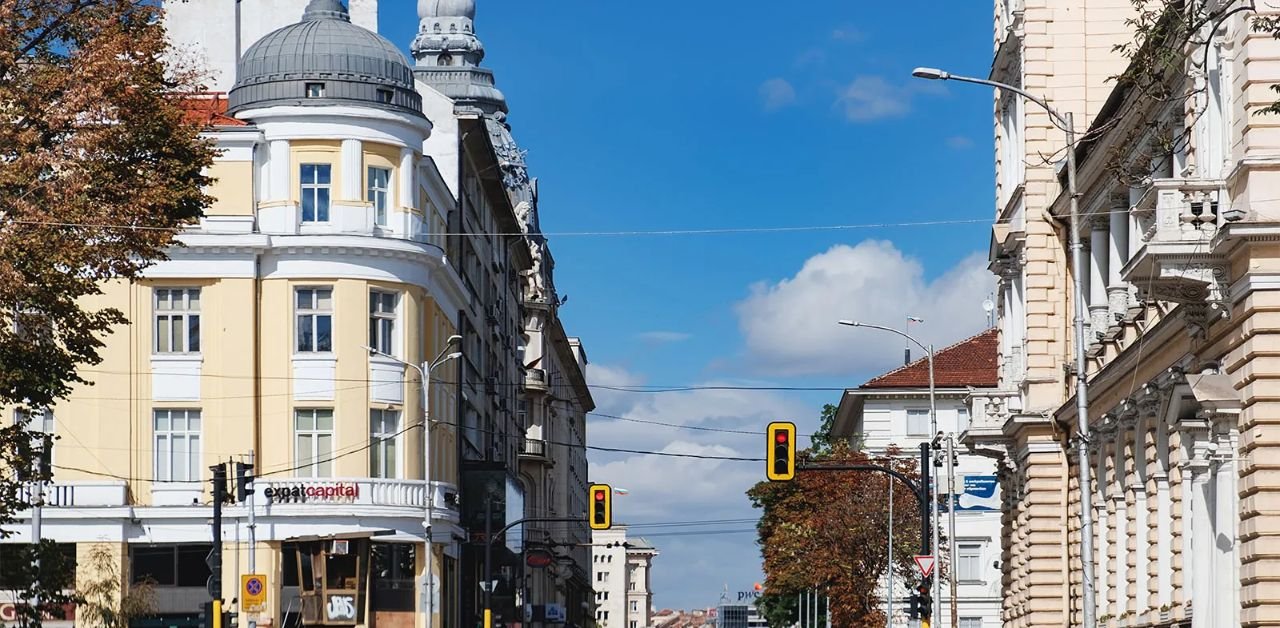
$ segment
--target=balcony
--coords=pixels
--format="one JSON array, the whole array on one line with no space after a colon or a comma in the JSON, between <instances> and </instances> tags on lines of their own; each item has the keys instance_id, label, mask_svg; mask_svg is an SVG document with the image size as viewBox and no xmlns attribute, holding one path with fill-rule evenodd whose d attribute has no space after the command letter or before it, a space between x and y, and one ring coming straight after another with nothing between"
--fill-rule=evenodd
<instances>
[{"instance_id":1,"label":"balcony","mask_svg":"<svg viewBox=\"0 0 1280 628\"><path fill-rule=\"evenodd\" d=\"M89 481L79 482L73 481L46 484L44 490L44 506L51 507L84 508L89 507L118 507L127 505L127 494L125 481ZM29 504L36 498L34 485L26 484L20 488L22 499Z\"/></svg>"},{"instance_id":2,"label":"balcony","mask_svg":"<svg viewBox=\"0 0 1280 628\"><path fill-rule=\"evenodd\" d=\"M547 392L548 388L545 370L538 368L529 368L525 370L525 379L524 381L525 389L530 391Z\"/></svg>"},{"instance_id":3,"label":"balcony","mask_svg":"<svg viewBox=\"0 0 1280 628\"><path fill-rule=\"evenodd\" d=\"M300 504L386 507L424 509L426 504L426 483L420 480L381 479L373 478L288 478L267 480L259 479L255 484L258 493L269 507ZM444 500L441 496L439 505L444 506Z\"/></svg>"},{"instance_id":4,"label":"balcony","mask_svg":"<svg viewBox=\"0 0 1280 628\"><path fill-rule=\"evenodd\" d=\"M1230 201L1223 180L1159 179L1154 181L1130 210L1139 228L1142 243L1130 243L1138 247L1121 272L1124 280L1138 287L1144 298L1176 303L1208 304L1226 313L1225 300L1228 279L1227 264L1220 256L1213 255L1211 242L1225 223L1224 215L1230 208Z\"/></svg>"},{"instance_id":5,"label":"balcony","mask_svg":"<svg viewBox=\"0 0 1280 628\"><path fill-rule=\"evenodd\" d=\"M520 453L520 459L549 465L553 463L547 452L547 443L544 439L523 438Z\"/></svg>"},{"instance_id":6,"label":"balcony","mask_svg":"<svg viewBox=\"0 0 1280 628\"><path fill-rule=\"evenodd\" d=\"M981 389L972 391L969 398L970 412L970 423L960 436L960 440L972 448L988 448L1006 441L1004 427L1011 417L1021 411L1022 405L1021 395L1018 391L1006 390Z\"/></svg>"}]
</instances>

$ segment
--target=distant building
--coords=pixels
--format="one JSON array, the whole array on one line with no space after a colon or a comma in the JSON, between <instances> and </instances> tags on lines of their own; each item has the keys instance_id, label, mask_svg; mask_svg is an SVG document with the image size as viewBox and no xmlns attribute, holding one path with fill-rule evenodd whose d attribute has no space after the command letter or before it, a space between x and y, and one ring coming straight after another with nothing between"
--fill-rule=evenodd
<instances>
[{"instance_id":1,"label":"distant building","mask_svg":"<svg viewBox=\"0 0 1280 628\"><path fill-rule=\"evenodd\" d=\"M596 625L602 628L649 628L652 622L652 591L650 577L651 560L658 555L658 551L644 539L639 537L628 539L626 526L616 524L611 530L595 531L592 536L593 554L593 584L596 595L595 615Z\"/></svg>"},{"instance_id":2,"label":"distant building","mask_svg":"<svg viewBox=\"0 0 1280 628\"><path fill-rule=\"evenodd\" d=\"M958 444L954 499L939 499L942 504L958 504L956 516L956 556L953 561L957 574L959 628L994 628L1001 625L1000 612L1001 499L993 460L972 454ZM922 358L844 392L837 413L832 436L853 441L870 454L881 454L894 445L902 450L903 455L915 456L920 444L933 438L929 414L928 358ZM934 353L934 365L938 431L958 436L968 430L971 403L997 387L997 330L989 330ZM893 626L906 626L910 582L894 582ZM943 610L935 625L951 625L948 580L942 580ZM901 484L894 485L896 503L906 504L915 497ZM947 493L946 469L940 469L938 484L939 496ZM943 510L944 538L948 518Z\"/></svg>"}]
</instances>

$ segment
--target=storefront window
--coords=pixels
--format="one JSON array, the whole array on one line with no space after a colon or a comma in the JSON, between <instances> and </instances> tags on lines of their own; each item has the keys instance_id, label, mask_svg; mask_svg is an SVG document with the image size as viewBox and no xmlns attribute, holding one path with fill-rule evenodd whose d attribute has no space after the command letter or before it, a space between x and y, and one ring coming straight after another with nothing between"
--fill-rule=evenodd
<instances>
[{"instance_id":1,"label":"storefront window","mask_svg":"<svg viewBox=\"0 0 1280 628\"><path fill-rule=\"evenodd\" d=\"M150 581L154 586L205 587L211 572L206 561L213 548L211 544L136 546L131 548L131 566L130 571L135 582Z\"/></svg>"},{"instance_id":2,"label":"storefront window","mask_svg":"<svg viewBox=\"0 0 1280 628\"><path fill-rule=\"evenodd\" d=\"M374 543L371 547L371 561L373 572L373 609L381 611L414 611L414 587L416 571L416 546L411 544L397 543Z\"/></svg>"}]
</instances>

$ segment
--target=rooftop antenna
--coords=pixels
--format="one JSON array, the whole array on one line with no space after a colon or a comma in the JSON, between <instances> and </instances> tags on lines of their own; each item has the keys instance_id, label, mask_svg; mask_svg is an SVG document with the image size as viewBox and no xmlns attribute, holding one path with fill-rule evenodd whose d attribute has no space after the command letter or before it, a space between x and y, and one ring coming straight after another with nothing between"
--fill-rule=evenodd
<instances>
[{"instance_id":1,"label":"rooftop antenna","mask_svg":"<svg viewBox=\"0 0 1280 628\"><path fill-rule=\"evenodd\" d=\"M989 294L988 298L983 301L982 307L987 316L988 329L995 327L995 313L994 294Z\"/></svg>"}]
</instances>

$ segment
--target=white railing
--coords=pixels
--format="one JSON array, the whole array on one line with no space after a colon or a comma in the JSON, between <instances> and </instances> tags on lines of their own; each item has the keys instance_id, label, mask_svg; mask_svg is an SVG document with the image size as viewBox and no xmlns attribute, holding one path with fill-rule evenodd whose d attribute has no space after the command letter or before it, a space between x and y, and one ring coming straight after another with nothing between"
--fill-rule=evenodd
<instances>
[{"instance_id":1,"label":"white railing","mask_svg":"<svg viewBox=\"0 0 1280 628\"><path fill-rule=\"evenodd\" d=\"M116 507L126 505L126 487L124 481L93 481L73 482L46 483L44 490L44 506L49 507ZM36 497L34 484L26 484L21 489L22 498L28 503L33 503Z\"/></svg>"},{"instance_id":2,"label":"white railing","mask_svg":"<svg viewBox=\"0 0 1280 628\"><path fill-rule=\"evenodd\" d=\"M366 478L289 478L285 479L260 479L255 484L259 494L267 504L282 505L303 503L312 504L358 505L380 507L425 508L427 496L427 484L421 480ZM455 485L442 482L431 482L431 491L433 510L436 518L453 520L457 518L458 490Z\"/></svg>"},{"instance_id":3,"label":"white railing","mask_svg":"<svg viewBox=\"0 0 1280 628\"><path fill-rule=\"evenodd\" d=\"M1135 204L1132 211L1137 219L1144 243L1193 242L1211 238L1223 224L1223 214L1230 207L1225 181L1204 179L1155 179Z\"/></svg>"}]
</instances>

